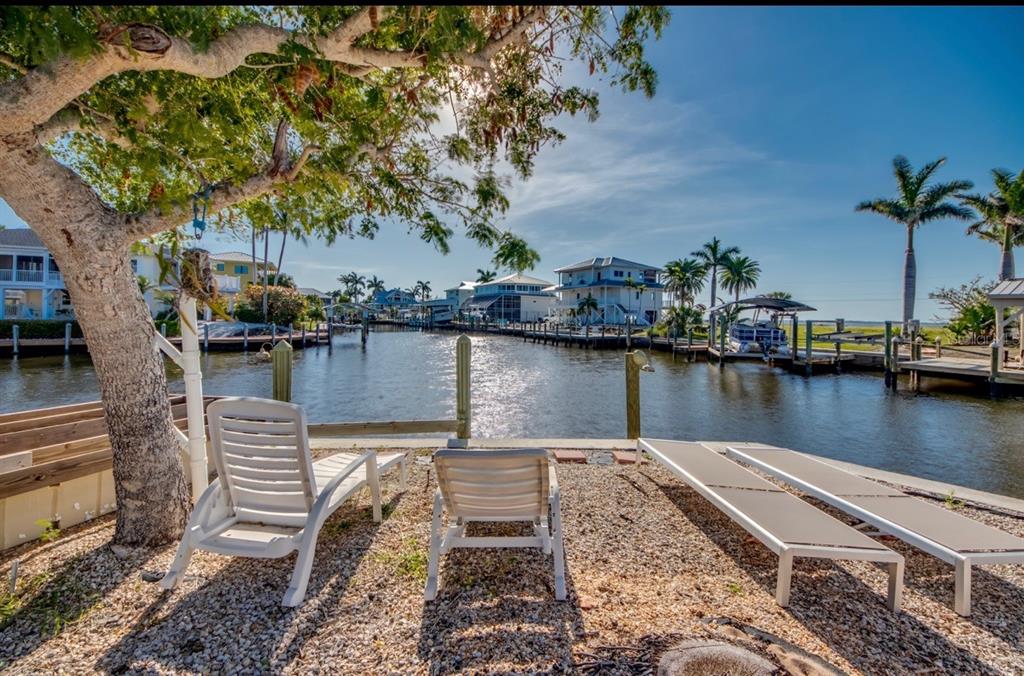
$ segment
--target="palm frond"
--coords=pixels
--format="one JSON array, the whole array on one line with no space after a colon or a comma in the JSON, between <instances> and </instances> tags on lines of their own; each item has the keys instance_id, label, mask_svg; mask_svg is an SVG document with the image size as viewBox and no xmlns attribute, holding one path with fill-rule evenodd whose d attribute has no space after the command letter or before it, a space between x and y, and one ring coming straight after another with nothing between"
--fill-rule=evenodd
<instances>
[{"instance_id":1,"label":"palm frond","mask_svg":"<svg viewBox=\"0 0 1024 676\"><path fill-rule=\"evenodd\" d=\"M930 186L919 195L916 206L925 211L946 199L959 193L973 188L973 182L965 180L954 180L943 183L937 183Z\"/></svg>"},{"instance_id":2,"label":"palm frond","mask_svg":"<svg viewBox=\"0 0 1024 676\"><path fill-rule=\"evenodd\" d=\"M918 214L917 221L920 224L931 221L946 218L951 218L961 220L970 220L975 216L974 212L969 208L951 203L945 202L934 206L928 209L922 211Z\"/></svg>"},{"instance_id":3,"label":"palm frond","mask_svg":"<svg viewBox=\"0 0 1024 676\"><path fill-rule=\"evenodd\" d=\"M897 155L893 160L893 172L896 179L899 192L902 196L908 196L915 192L913 187L914 183L914 173L911 165L908 159L902 155Z\"/></svg>"},{"instance_id":4,"label":"palm frond","mask_svg":"<svg viewBox=\"0 0 1024 676\"><path fill-rule=\"evenodd\" d=\"M909 215L909 211L905 205L899 200L884 198L864 201L855 206L855 211L868 211L882 215L898 222L905 222Z\"/></svg>"},{"instance_id":5,"label":"palm frond","mask_svg":"<svg viewBox=\"0 0 1024 676\"><path fill-rule=\"evenodd\" d=\"M915 192L919 193L931 177L934 172L946 162L946 157L941 157L933 161L924 165L917 173L914 180L916 187Z\"/></svg>"}]
</instances>

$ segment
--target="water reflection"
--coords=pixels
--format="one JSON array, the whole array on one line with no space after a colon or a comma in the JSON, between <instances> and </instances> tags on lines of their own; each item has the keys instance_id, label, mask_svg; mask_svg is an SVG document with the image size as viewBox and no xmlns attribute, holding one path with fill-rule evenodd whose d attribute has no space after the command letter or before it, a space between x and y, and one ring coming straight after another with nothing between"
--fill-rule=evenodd
<instances>
[{"instance_id":1,"label":"water reflection","mask_svg":"<svg viewBox=\"0 0 1024 676\"><path fill-rule=\"evenodd\" d=\"M729 364L724 370L702 362L690 363L657 353L652 356L655 372L640 375L643 434L670 438L751 440L791 447L877 467L1024 497L1024 431L1020 399L994 400L952 392L937 394L886 393L875 374L822 375L809 379L757 364ZM497 437L621 437L625 430L623 353L537 345L506 337L474 335L472 385L474 435ZM338 421L452 418L454 414L454 335L449 333L373 332L364 350L356 334L337 338L332 355L324 347L295 352L294 399L306 407L312 421ZM0 412L84 401L99 397L94 372L88 358L75 355L6 361L0 364ZM241 353L214 353L202 357L206 392L268 397L270 389L270 364ZM179 369L167 367L173 390L182 390Z\"/></svg>"}]
</instances>

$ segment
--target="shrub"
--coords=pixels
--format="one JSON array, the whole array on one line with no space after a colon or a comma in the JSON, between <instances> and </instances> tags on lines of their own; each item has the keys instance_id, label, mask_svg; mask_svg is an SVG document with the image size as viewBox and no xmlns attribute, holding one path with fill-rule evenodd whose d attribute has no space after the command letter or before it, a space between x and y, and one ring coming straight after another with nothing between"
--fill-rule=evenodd
<instances>
[{"instance_id":1,"label":"shrub","mask_svg":"<svg viewBox=\"0 0 1024 676\"><path fill-rule=\"evenodd\" d=\"M276 286L269 286L267 300L267 321L280 325L285 325L297 322L302 316L306 309L306 298L299 293L296 289ZM262 308L263 288L259 285L249 285L240 294L235 306L235 315L237 319L247 322L264 322Z\"/></svg>"},{"instance_id":2,"label":"shrub","mask_svg":"<svg viewBox=\"0 0 1024 676\"><path fill-rule=\"evenodd\" d=\"M13 325L19 326L19 339L63 339L65 335L65 326L68 322L64 320L0 320L0 338L9 339L13 336ZM72 321L72 338L81 338L83 335L77 321Z\"/></svg>"}]
</instances>

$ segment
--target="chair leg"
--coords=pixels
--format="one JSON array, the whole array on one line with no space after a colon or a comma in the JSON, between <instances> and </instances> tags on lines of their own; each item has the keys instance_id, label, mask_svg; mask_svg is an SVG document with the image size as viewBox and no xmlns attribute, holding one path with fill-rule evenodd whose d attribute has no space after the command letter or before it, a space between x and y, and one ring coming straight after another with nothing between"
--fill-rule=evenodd
<instances>
[{"instance_id":1,"label":"chair leg","mask_svg":"<svg viewBox=\"0 0 1024 676\"><path fill-rule=\"evenodd\" d=\"M555 600L563 601L567 598L564 565L564 553L563 532L560 511L560 502L556 497L552 502L551 510L552 514L549 531L551 536L548 540L549 546L553 554L555 585Z\"/></svg>"},{"instance_id":2,"label":"chair leg","mask_svg":"<svg viewBox=\"0 0 1024 676\"><path fill-rule=\"evenodd\" d=\"M165 590L169 590L173 589L177 586L189 564L194 551L191 534L186 531L178 548L174 559L168 571L160 581L160 587Z\"/></svg>"},{"instance_id":3,"label":"chair leg","mask_svg":"<svg viewBox=\"0 0 1024 676\"><path fill-rule=\"evenodd\" d=\"M962 616L970 616L971 612L971 564L969 560L962 559L955 562L955 585L954 608L955 612Z\"/></svg>"},{"instance_id":4,"label":"chair leg","mask_svg":"<svg viewBox=\"0 0 1024 676\"><path fill-rule=\"evenodd\" d=\"M438 576L441 541L440 533L441 527L441 499L440 492L436 492L435 495L431 525L428 564L428 576L425 591L425 600L429 602L436 598L438 586Z\"/></svg>"},{"instance_id":5,"label":"chair leg","mask_svg":"<svg viewBox=\"0 0 1024 676\"><path fill-rule=\"evenodd\" d=\"M904 566L904 562L902 559L896 562L891 562L887 564L889 576L888 593L888 605L893 612L897 612L901 609L903 588Z\"/></svg>"},{"instance_id":6,"label":"chair leg","mask_svg":"<svg viewBox=\"0 0 1024 676\"><path fill-rule=\"evenodd\" d=\"M367 482L371 491L372 509L373 519L375 523L382 523L382 516L381 493L378 468L375 457L371 457L366 464Z\"/></svg>"},{"instance_id":7,"label":"chair leg","mask_svg":"<svg viewBox=\"0 0 1024 676\"><path fill-rule=\"evenodd\" d=\"M304 533L289 586L284 595L282 605L289 607L299 606L304 600L313 563L317 538L319 528L313 533Z\"/></svg>"},{"instance_id":8,"label":"chair leg","mask_svg":"<svg viewBox=\"0 0 1024 676\"><path fill-rule=\"evenodd\" d=\"M409 456L407 453L400 463L400 491L404 493L407 489L408 479L408 464Z\"/></svg>"},{"instance_id":9,"label":"chair leg","mask_svg":"<svg viewBox=\"0 0 1024 676\"><path fill-rule=\"evenodd\" d=\"M776 598L778 605L785 607L789 605L789 601L791 584L793 561L793 554L789 551L783 551L779 557L779 563L777 579Z\"/></svg>"}]
</instances>

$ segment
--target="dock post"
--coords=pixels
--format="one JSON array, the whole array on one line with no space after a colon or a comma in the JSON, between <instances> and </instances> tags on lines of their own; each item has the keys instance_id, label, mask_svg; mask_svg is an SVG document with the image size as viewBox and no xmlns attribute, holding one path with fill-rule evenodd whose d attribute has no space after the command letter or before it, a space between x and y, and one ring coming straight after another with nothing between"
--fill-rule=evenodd
<instances>
[{"instance_id":1,"label":"dock post","mask_svg":"<svg viewBox=\"0 0 1024 676\"><path fill-rule=\"evenodd\" d=\"M203 351L208 353L209 349L209 323L204 323L204 328Z\"/></svg>"},{"instance_id":2,"label":"dock post","mask_svg":"<svg viewBox=\"0 0 1024 676\"><path fill-rule=\"evenodd\" d=\"M328 354L332 354L333 348L333 336L334 332L333 321L333 313L328 319L327 326L327 334Z\"/></svg>"},{"instance_id":3,"label":"dock post","mask_svg":"<svg viewBox=\"0 0 1024 676\"><path fill-rule=\"evenodd\" d=\"M276 401L291 402L292 382L292 347L288 341L282 340L276 344L271 351L272 361L272 396Z\"/></svg>"},{"instance_id":4,"label":"dock post","mask_svg":"<svg viewBox=\"0 0 1024 676\"><path fill-rule=\"evenodd\" d=\"M936 337L935 342L935 358L941 358L942 354L942 350L941 337Z\"/></svg>"},{"instance_id":5,"label":"dock post","mask_svg":"<svg viewBox=\"0 0 1024 676\"><path fill-rule=\"evenodd\" d=\"M811 376L813 372L812 358L813 354L813 320L806 320L805 323L805 368L807 376Z\"/></svg>"},{"instance_id":6,"label":"dock post","mask_svg":"<svg viewBox=\"0 0 1024 676\"><path fill-rule=\"evenodd\" d=\"M276 343L276 339L277 331L276 323L272 323L272 333L271 335L272 339L271 341L272 345Z\"/></svg>"},{"instance_id":7,"label":"dock post","mask_svg":"<svg viewBox=\"0 0 1024 676\"><path fill-rule=\"evenodd\" d=\"M998 340L994 340L990 345L990 369L989 382L990 396L994 397L998 397L1000 393L999 390L998 376L1002 365L1002 348L1001 344Z\"/></svg>"},{"instance_id":8,"label":"dock post","mask_svg":"<svg viewBox=\"0 0 1024 676\"><path fill-rule=\"evenodd\" d=\"M69 322L65 324L65 329L64 350L65 354L69 353L70 349L71 342L72 324Z\"/></svg>"},{"instance_id":9,"label":"dock post","mask_svg":"<svg viewBox=\"0 0 1024 676\"><path fill-rule=\"evenodd\" d=\"M834 345L835 349L836 369L837 373L842 373L842 359L841 361L842 353L842 345L840 340L836 340Z\"/></svg>"},{"instance_id":10,"label":"dock post","mask_svg":"<svg viewBox=\"0 0 1024 676\"><path fill-rule=\"evenodd\" d=\"M160 331L161 331L161 335L166 338L167 332L167 323L168 322L165 321L161 322L161 326Z\"/></svg>"},{"instance_id":11,"label":"dock post","mask_svg":"<svg viewBox=\"0 0 1024 676\"><path fill-rule=\"evenodd\" d=\"M725 360L726 332L727 333L723 326L718 328L719 348L719 368L724 368Z\"/></svg>"},{"instance_id":12,"label":"dock post","mask_svg":"<svg viewBox=\"0 0 1024 676\"><path fill-rule=\"evenodd\" d=\"M891 385L893 356L892 355L893 340L892 321L886 321L884 327L884 357L883 361L884 377L884 386L887 390Z\"/></svg>"},{"instance_id":13,"label":"dock post","mask_svg":"<svg viewBox=\"0 0 1024 676\"><path fill-rule=\"evenodd\" d=\"M18 356L19 352L19 336L20 330L19 326L16 324L12 326L12 352L13 356Z\"/></svg>"},{"instance_id":14,"label":"dock post","mask_svg":"<svg viewBox=\"0 0 1024 676\"><path fill-rule=\"evenodd\" d=\"M306 328L305 323L302 323L301 328L301 344L302 344L304 348L306 344Z\"/></svg>"},{"instance_id":15,"label":"dock post","mask_svg":"<svg viewBox=\"0 0 1024 676\"><path fill-rule=\"evenodd\" d=\"M369 324L368 313L364 312L362 317L361 324L361 343L364 347L367 342L369 328Z\"/></svg>"},{"instance_id":16,"label":"dock post","mask_svg":"<svg viewBox=\"0 0 1024 676\"><path fill-rule=\"evenodd\" d=\"M456 341L456 402L457 438L463 440L468 440L471 435L471 399L470 395L471 381L471 339L463 333Z\"/></svg>"},{"instance_id":17,"label":"dock post","mask_svg":"<svg viewBox=\"0 0 1024 676\"><path fill-rule=\"evenodd\" d=\"M892 342L891 380L890 384L891 388L894 392L898 390L898 376L900 371L899 360L899 353L901 340L899 336L894 336Z\"/></svg>"},{"instance_id":18,"label":"dock post","mask_svg":"<svg viewBox=\"0 0 1024 676\"><path fill-rule=\"evenodd\" d=\"M631 318L627 315L625 319L626 343L626 347L627 351L631 351L631 339L632 335L631 324Z\"/></svg>"},{"instance_id":19,"label":"dock post","mask_svg":"<svg viewBox=\"0 0 1024 676\"><path fill-rule=\"evenodd\" d=\"M688 349L687 358L690 361L695 361L696 359L695 354L693 350L693 339L694 329L690 326L687 333L687 351Z\"/></svg>"},{"instance_id":20,"label":"dock post","mask_svg":"<svg viewBox=\"0 0 1024 676\"><path fill-rule=\"evenodd\" d=\"M646 362L641 352L626 352L625 357L626 401L626 439L638 439L640 435L640 408L639 377L641 362Z\"/></svg>"},{"instance_id":21,"label":"dock post","mask_svg":"<svg viewBox=\"0 0 1024 676\"><path fill-rule=\"evenodd\" d=\"M288 337L287 339L289 343L293 343L293 324L289 322L288 327Z\"/></svg>"},{"instance_id":22,"label":"dock post","mask_svg":"<svg viewBox=\"0 0 1024 676\"><path fill-rule=\"evenodd\" d=\"M247 324L244 324L243 329L243 350L248 352L249 346L249 329Z\"/></svg>"}]
</instances>

